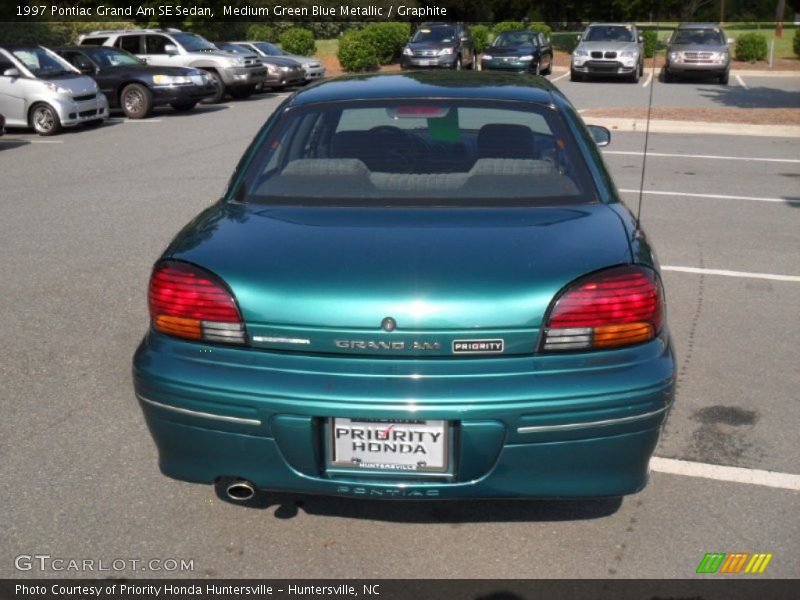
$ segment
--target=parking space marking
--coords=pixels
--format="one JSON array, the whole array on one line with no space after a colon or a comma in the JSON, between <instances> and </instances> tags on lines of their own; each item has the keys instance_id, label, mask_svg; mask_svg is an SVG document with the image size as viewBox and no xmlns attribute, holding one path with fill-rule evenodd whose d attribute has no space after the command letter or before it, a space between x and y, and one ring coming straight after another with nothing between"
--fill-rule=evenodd
<instances>
[{"instance_id":1,"label":"parking space marking","mask_svg":"<svg viewBox=\"0 0 800 600\"><path fill-rule=\"evenodd\" d=\"M651 71L649 72L648 72L647 76L643 84L642 85L643 88L646 88L651 82L653 78L653 72Z\"/></svg>"},{"instance_id":2,"label":"parking space marking","mask_svg":"<svg viewBox=\"0 0 800 600\"><path fill-rule=\"evenodd\" d=\"M116 118L110 118L106 121L109 123L158 123L162 122L162 119L155 119L151 118L145 119L138 119Z\"/></svg>"},{"instance_id":3,"label":"parking space marking","mask_svg":"<svg viewBox=\"0 0 800 600\"><path fill-rule=\"evenodd\" d=\"M735 77L740 86L744 88L745 89L749 89L740 75L736 74Z\"/></svg>"},{"instance_id":4,"label":"parking space marking","mask_svg":"<svg viewBox=\"0 0 800 600\"><path fill-rule=\"evenodd\" d=\"M800 475L763 470L710 464L667 458L653 457L650 462L651 470L664 473L754 485L800 491Z\"/></svg>"},{"instance_id":5,"label":"parking space marking","mask_svg":"<svg viewBox=\"0 0 800 600\"><path fill-rule=\"evenodd\" d=\"M699 274L705 274L744 278L748 278L763 279L779 281L796 282L800 283L800 276L737 271L679 266L661 266L661 271L669 271Z\"/></svg>"},{"instance_id":6,"label":"parking space marking","mask_svg":"<svg viewBox=\"0 0 800 600\"><path fill-rule=\"evenodd\" d=\"M43 140L35 139L13 138L4 138L0 139L0 143L17 143L48 144L62 144L65 142L62 140Z\"/></svg>"},{"instance_id":7,"label":"parking space marking","mask_svg":"<svg viewBox=\"0 0 800 600\"><path fill-rule=\"evenodd\" d=\"M550 83L556 82L567 77L570 74L568 70L567 72L562 74L555 78L550 80L552 82Z\"/></svg>"},{"instance_id":8,"label":"parking space marking","mask_svg":"<svg viewBox=\"0 0 800 600\"><path fill-rule=\"evenodd\" d=\"M680 197L690 197L711 199L737 200L766 202L775 203L784 203L800 205L800 198L796 199L790 198L780 198L760 197L729 195L705 194L667 191L643 190L643 194ZM640 190L634 189L619 189L618 191L622 193L633 193L638 194Z\"/></svg>"},{"instance_id":9,"label":"parking space marking","mask_svg":"<svg viewBox=\"0 0 800 600\"><path fill-rule=\"evenodd\" d=\"M800 164L800 159L777 158L757 157L742 157L732 156L710 155L690 154L668 153L648 152L648 156L672 158L690 158L716 160L743 161L752 162L770 162L781 163ZM602 154L642 156L644 151L615 151L605 150Z\"/></svg>"}]
</instances>

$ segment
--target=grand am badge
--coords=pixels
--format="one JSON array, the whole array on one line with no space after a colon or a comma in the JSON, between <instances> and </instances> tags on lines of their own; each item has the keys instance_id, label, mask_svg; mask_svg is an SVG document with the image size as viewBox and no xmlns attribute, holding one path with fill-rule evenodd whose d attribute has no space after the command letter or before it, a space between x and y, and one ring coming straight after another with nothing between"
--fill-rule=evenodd
<instances>
[{"instance_id":1,"label":"grand am badge","mask_svg":"<svg viewBox=\"0 0 800 600\"><path fill-rule=\"evenodd\" d=\"M475 340L454 340L452 343L452 350L454 354L473 354L496 353L502 353L504 350L504 339L477 339Z\"/></svg>"}]
</instances>

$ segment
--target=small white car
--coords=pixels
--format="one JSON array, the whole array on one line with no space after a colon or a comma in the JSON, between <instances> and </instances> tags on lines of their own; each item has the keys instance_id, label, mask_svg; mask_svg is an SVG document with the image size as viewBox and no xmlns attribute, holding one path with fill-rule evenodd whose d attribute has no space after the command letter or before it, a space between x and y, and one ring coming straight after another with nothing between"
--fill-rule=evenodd
<instances>
[{"instance_id":1,"label":"small white car","mask_svg":"<svg viewBox=\"0 0 800 600\"><path fill-rule=\"evenodd\" d=\"M108 101L93 79L82 74L66 61L53 52L41 46L10 46L0 46L0 113L4 115L7 127L31 127L39 134L44 136L57 134L62 128L86 124L99 124L109 117Z\"/></svg>"}]
</instances>

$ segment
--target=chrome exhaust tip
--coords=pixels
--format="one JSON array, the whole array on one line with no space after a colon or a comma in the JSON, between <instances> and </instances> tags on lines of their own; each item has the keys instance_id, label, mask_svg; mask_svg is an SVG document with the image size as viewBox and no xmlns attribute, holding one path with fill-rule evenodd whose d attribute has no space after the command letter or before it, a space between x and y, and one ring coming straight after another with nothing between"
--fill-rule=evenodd
<instances>
[{"instance_id":1,"label":"chrome exhaust tip","mask_svg":"<svg viewBox=\"0 0 800 600\"><path fill-rule=\"evenodd\" d=\"M255 496L256 490L251 482L244 480L237 480L226 487L226 494L229 499L239 502L243 502L251 499Z\"/></svg>"}]
</instances>

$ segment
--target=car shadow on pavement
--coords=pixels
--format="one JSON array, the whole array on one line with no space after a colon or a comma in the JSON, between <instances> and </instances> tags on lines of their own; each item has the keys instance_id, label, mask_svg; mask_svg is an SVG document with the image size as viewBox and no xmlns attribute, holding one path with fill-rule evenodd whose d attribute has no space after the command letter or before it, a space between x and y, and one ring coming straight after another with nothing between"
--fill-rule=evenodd
<instances>
[{"instance_id":1,"label":"car shadow on pavement","mask_svg":"<svg viewBox=\"0 0 800 600\"><path fill-rule=\"evenodd\" d=\"M767 87L750 87L746 88L732 85L724 86L716 84L712 84L697 89L702 96L710 99L714 102L726 107L741 108L797 108L800 104L800 92Z\"/></svg>"},{"instance_id":2,"label":"car shadow on pavement","mask_svg":"<svg viewBox=\"0 0 800 600\"><path fill-rule=\"evenodd\" d=\"M220 500L243 507L264 510L274 508L274 517L281 519L294 518L302 511L309 515L403 523L444 523L533 522L587 520L606 517L615 514L623 502L621 497L569 500L498 499L438 500L382 500L261 492L248 501L231 501L225 493L225 483L215 485L216 494Z\"/></svg>"},{"instance_id":3,"label":"car shadow on pavement","mask_svg":"<svg viewBox=\"0 0 800 600\"><path fill-rule=\"evenodd\" d=\"M10 139L6 139L0 136L0 151L12 149L31 144L26 140Z\"/></svg>"}]
</instances>

